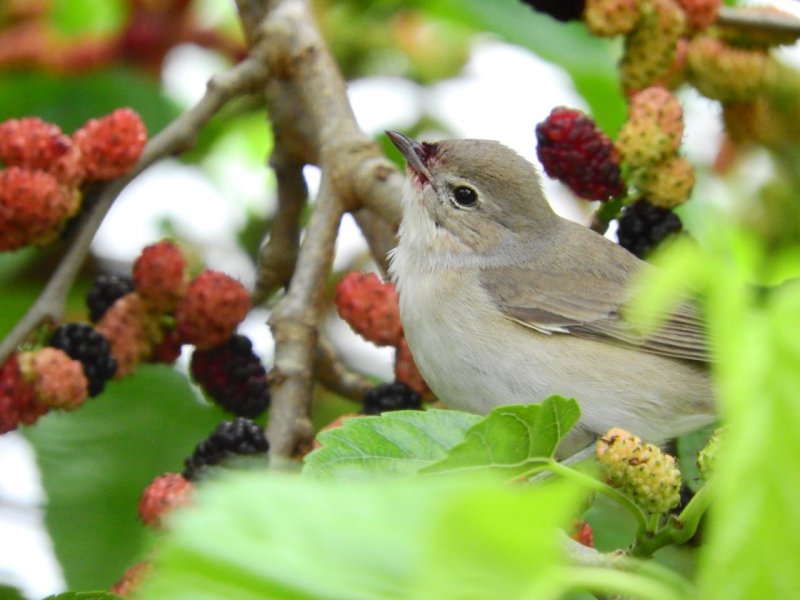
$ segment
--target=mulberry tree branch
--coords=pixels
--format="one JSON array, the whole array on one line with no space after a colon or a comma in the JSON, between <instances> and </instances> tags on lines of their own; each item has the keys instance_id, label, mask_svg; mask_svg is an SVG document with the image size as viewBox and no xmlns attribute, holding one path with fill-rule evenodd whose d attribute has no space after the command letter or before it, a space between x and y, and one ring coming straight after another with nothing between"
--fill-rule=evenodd
<instances>
[{"instance_id":1,"label":"mulberry tree branch","mask_svg":"<svg viewBox=\"0 0 800 600\"><path fill-rule=\"evenodd\" d=\"M345 83L314 21L307 0L236 0L247 39L265 44L270 50L267 61L271 75L264 90L275 137L275 148L281 159L298 165L315 164L322 168L322 181L286 294L275 307L270 322L276 346L272 382L272 402L268 430L273 461L298 458L310 448L313 432L309 415L317 365L321 294L330 272L338 226L344 212L352 212L368 241L373 257L385 268L387 251L393 246L399 215L399 204L402 176L382 154L378 146L359 129L347 98Z\"/></svg>"},{"instance_id":2,"label":"mulberry tree branch","mask_svg":"<svg viewBox=\"0 0 800 600\"><path fill-rule=\"evenodd\" d=\"M216 76L209 81L206 93L196 105L182 114L149 140L138 162L129 174L109 182L98 189L87 210L78 217L65 254L40 295L28 311L0 344L0 364L39 325L49 320L62 319L66 297L89 251L89 247L105 216L122 190L139 174L158 159L184 151L191 147L203 126L231 99L251 90L266 78L267 72L260 54L263 48L259 44L251 56L238 64L229 71Z\"/></svg>"}]
</instances>

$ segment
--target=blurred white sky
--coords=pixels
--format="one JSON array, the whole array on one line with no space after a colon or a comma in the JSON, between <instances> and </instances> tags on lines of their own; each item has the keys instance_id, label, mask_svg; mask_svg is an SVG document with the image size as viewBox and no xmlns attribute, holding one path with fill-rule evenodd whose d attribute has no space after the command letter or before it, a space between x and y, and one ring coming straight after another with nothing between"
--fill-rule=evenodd
<instances>
[{"instance_id":1,"label":"blurred white sky","mask_svg":"<svg viewBox=\"0 0 800 600\"><path fill-rule=\"evenodd\" d=\"M389 127L400 128L413 125L423 111L428 111L460 137L497 138L535 163L535 124L544 119L553 107L564 104L583 109L584 103L574 91L568 77L558 69L522 49L487 39L477 44L462 75L426 89L404 80L393 78L372 78L352 82L348 90L358 121L367 134L376 134ZM167 218L178 234L204 250L208 266L229 272L251 286L254 278L253 265L235 243L235 233L245 220L245 210L264 211L264 203L274 204L274 199L262 196L267 176L264 170L231 166L230 186L223 189L200 169L167 159L151 168L123 192L97 236L91 250L110 268L126 270L143 247L160 238L159 224ZM44 498L30 447L17 432L0 436L0 559L0 582L17 586L34 599L64 590L64 581L42 523L41 505ZM164 82L173 98L187 107L203 94L208 77L224 68L224 63L214 54L192 46L176 48L165 67ZM709 164L713 159L721 130L715 105L691 93L682 95L686 114L686 150L693 161ZM332 320L327 328L348 361L384 378L392 378L392 350L375 348L350 331L341 321ZM351 218L343 220L334 268L343 269L365 253L366 245ZM584 222L587 214L559 184L545 177L544 184L555 209L565 217ZM253 339L257 351L269 362L273 350L264 311L255 311L241 329ZM783 59L800 67L800 50L796 47L779 52ZM772 3L800 16L800 3L783 0ZM316 189L318 175L313 168L306 171L311 189Z\"/></svg>"}]
</instances>

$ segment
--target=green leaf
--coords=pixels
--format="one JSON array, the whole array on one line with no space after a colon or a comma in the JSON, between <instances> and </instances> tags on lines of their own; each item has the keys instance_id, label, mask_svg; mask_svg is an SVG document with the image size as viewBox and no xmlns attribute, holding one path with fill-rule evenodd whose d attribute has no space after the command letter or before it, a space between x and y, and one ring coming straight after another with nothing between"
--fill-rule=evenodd
<instances>
[{"instance_id":1,"label":"green leaf","mask_svg":"<svg viewBox=\"0 0 800 600\"><path fill-rule=\"evenodd\" d=\"M442 459L455 444L461 442L467 429L479 421L479 416L457 411L432 409L425 411L391 411L380 416L345 419L341 426L321 433L319 439L323 446L306 457L303 473L308 475L343 478L360 478L414 475L420 468Z\"/></svg>"},{"instance_id":2,"label":"green leaf","mask_svg":"<svg viewBox=\"0 0 800 600\"><path fill-rule=\"evenodd\" d=\"M219 409L199 403L184 376L165 365L141 365L135 374L109 384L101 396L91 399L76 412L52 412L24 431L34 445L47 497L46 523L69 587L73 589L107 589L142 554L147 533L138 520L137 508L140 495L153 478L164 472L182 470L184 457L226 417Z\"/></svg>"},{"instance_id":3,"label":"green leaf","mask_svg":"<svg viewBox=\"0 0 800 600\"><path fill-rule=\"evenodd\" d=\"M712 481L717 497L712 509L707 541L701 558L700 597L709 599L784 598L797 597L800 593L800 569L798 565L797 542L800 537L800 504L797 500L800 480L797 458L800 454L800 438L797 434L797 424L800 420L800 345L797 334L800 329L800 285L796 280L770 295L761 308L736 321L712 321L715 327L734 330L723 335L743 340L741 344L726 348L724 359L718 367L727 427L725 440L717 456Z\"/></svg>"},{"instance_id":4,"label":"green leaf","mask_svg":"<svg viewBox=\"0 0 800 600\"><path fill-rule=\"evenodd\" d=\"M558 396L551 396L541 404L501 406L496 408L467 432L464 441L453 448L444 459L422 470L423 473L486 470L501 472L504 476L511 478L526 472L537 462L544 462L552 457L559 443L580 417L579 404L573 399L568 399Z\"/></svg>"},{"instance_id":5,"label":"green leaf","mask_svg":"<svg viewBox=\"0 0 800 600\"><path fill-rule=\"evenodd\" d=\"M56 595L51 595L43 600L116 600L123 597L106 591L88 591L86 592L67 592Z\"/></svg>"},{"instance_id":6,"label":"green leaf","mask_svg":"<svg viewBox=\"0 0 800 600\"><path fill-rule=\"evenodd\" d=\"M175 598L256 600L263 598L300 600L437 598L443 599L522 597L523 592L538 584L543 590L536 598L556 597L566 584L559 563L557 527L567 523L579 504L576 491L562 482L546 487L508 487L483 478L430 478L382 481L332 481L277 474L241 474L200 489L196 505L176 516L171 533L156 553L152 578L143 583L140 598L166 600Z\"/></svg>"}]
</instances>

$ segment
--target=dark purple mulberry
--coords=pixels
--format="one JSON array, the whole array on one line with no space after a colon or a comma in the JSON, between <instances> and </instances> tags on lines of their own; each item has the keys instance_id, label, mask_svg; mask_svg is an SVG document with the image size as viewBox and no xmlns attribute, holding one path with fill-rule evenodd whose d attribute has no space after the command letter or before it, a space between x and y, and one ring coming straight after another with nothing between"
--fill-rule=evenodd
<instances>
[{"instance_id":1,"label":"dark purple mulberry","mask_svg":"<svg viewBox=\"0 0 800 600\"><path fill-rule=\"evenodd\" d=\"M266 371L258 356L253 352L250 340L244 336L235 333L227 342L206 350L194 350L191 361L191 374L211 398L226 410L236 415L252 418L264 412L270 403L270 393Z\"/></svg>"},{"instance_id":2,"label":"dark purple mulberry","mask_svg":"<svg viewBox=\"0 0 800 600\"><path fill-rule=\"evenodd\" d=\"M593 120L580 111L563 107L556 107L545 120L536 126L537 144L537 154L548 176L559 180L570 188L576 195L589 200L606 200L621 195L626 188L621 176L619 164L620 160L618 153L610 139L596 126Z\"/></svg>"}]
</instances>

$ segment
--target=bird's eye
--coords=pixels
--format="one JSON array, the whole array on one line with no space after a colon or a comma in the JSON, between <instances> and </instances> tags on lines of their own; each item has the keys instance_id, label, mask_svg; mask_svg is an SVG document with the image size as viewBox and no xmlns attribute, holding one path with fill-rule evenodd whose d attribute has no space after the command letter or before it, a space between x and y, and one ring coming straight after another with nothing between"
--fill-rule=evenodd
<instances>
[{"instance_id":1,"label":"bird's eye","mask_svg":"<svg viewBox=\"0 0 800 600\"><path fill-rule=\"evenodd\" d=\"M454 201L461 207L473 207L477 202L478 196L475 190L466 186L459 186L454 188L452 193Z\"/></svg>"}]
</instances>

